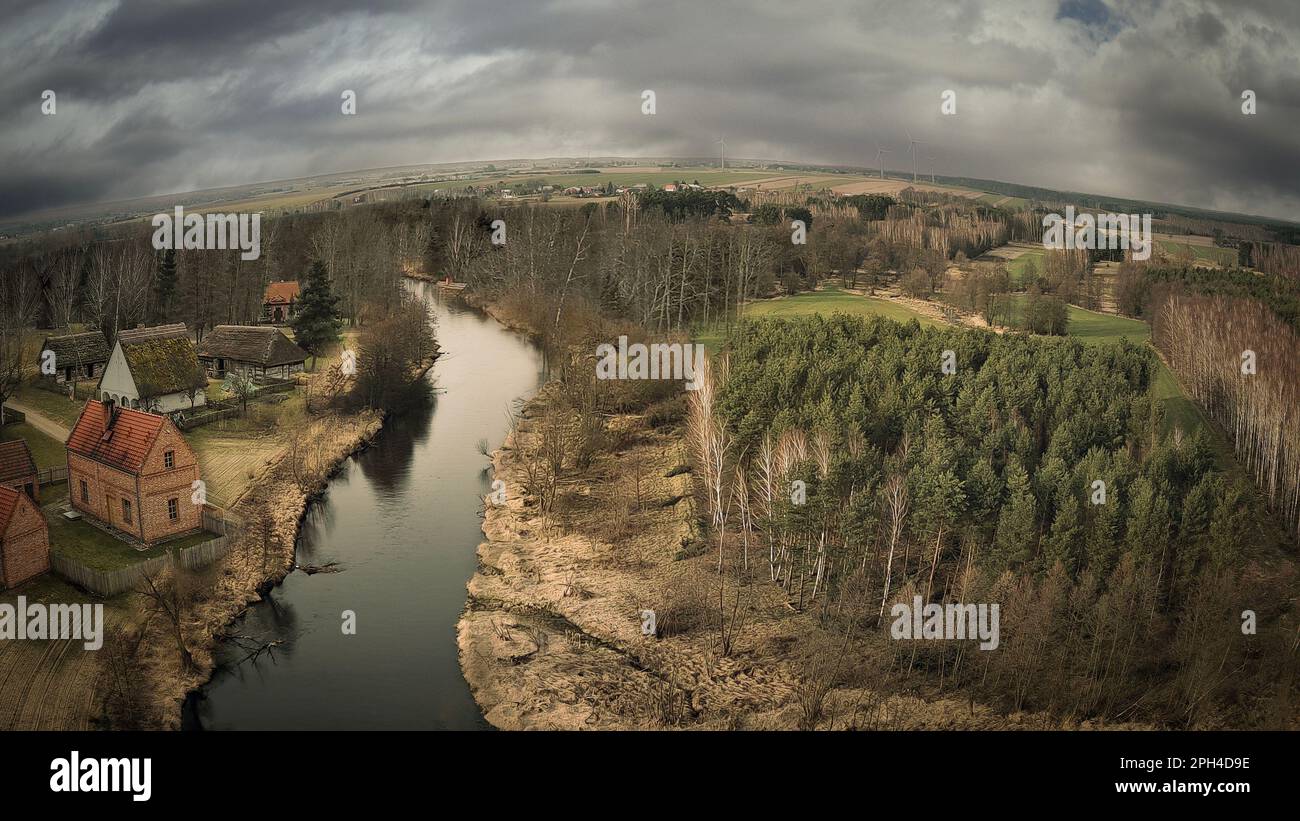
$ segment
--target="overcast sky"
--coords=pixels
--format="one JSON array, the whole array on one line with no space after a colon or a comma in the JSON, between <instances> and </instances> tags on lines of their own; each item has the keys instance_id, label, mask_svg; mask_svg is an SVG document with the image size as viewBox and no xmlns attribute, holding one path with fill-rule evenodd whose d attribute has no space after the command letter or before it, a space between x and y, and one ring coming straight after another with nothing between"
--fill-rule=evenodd
<instances>
[{"instance_id":1,"label":"overcast sky","mask_svg":"<svg viewBox=\"0 0 1300 821\"><path fill-rule=\"evenodd\" d=\"M886 165L907 168L905 128L924 141L937 172L1300 219L1300 4L1293 0L1204 1L1028 0L1021 2L817 2L782 0L619 2L602 0L431 2L276 0L10 3L0 0L0 217L42 208L391 165L527 157L603 155L707 156L725 134L729 155L820 163L874 164L876 144L893 150ZM344 88L358 93L355 117L339 111ZM657 114L641 115L642 90L657 92ZM944 89L956 91L957 115L939 113ZM1256 92L1258 114L1242 115L1242 90ZM56 115L41 114L41 94L56 91Z\"/></svg>"}]
</instances>

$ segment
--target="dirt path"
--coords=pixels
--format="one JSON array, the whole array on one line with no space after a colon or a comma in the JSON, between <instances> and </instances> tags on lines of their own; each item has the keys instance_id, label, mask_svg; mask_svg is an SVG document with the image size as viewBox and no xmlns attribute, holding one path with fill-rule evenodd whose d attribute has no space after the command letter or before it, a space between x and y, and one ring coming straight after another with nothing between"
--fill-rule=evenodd
<instances>
[{"instance_id":1,"label":"dirt path","mask_svg":"<svg viewBox=\"0 0 1300 821\"><path fill-rule=\"evenodd\" d=\"M24 414L28 423L38 430L56 439L60 442L66 442L70 433L70 429L43 415L37 410L20 402L11 400L5 403L7 406Z\"/></svg>"}]
</instances>

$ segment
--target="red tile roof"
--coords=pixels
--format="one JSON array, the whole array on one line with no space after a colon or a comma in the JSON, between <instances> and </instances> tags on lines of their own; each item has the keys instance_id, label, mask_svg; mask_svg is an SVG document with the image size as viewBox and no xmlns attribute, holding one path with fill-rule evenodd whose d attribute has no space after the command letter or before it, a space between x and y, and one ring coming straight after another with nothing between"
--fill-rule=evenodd
<instances>
[{"instance_id":1,"label":"red tile roof","mask_svg":"<svg viewBox=\"0 0 1300 821\"><path fill-rule=\"evenodd\" d=\"M295 281L279 281L269 283L266 288L264 302L268 304L287 304L291 301L299 298L300 294L299 282Z\"/></svg>"},{"instance_id":2,"label":"red tile roof","mask_svg":"<svg viewBox=\"0 0 1300 821\"><path fill-rule=\"evenodd\" d=\"M29 447L25 440L19 439L0 443L0 482L6 482L28 476L36 473L36 467Z\"/></svg>"},{"instance_id":3,"label":"red tile roof","mask_svg":"<svg viewBox=\"0 0 1300 821\"><path fill-rule=\"evenodd\" d=\"M0 537L2 537L7 529L18 502L19 493L11 488L0 486Z\"/></svg>"},{"instance_id":4,"label":"red tile roof","mask_svg":"<svg viewBox=\"0 0 1300 821\"><path fill-rule=\"evenodd\" d=\"M68 439L67 447L69 451L133 474L138 473L164 422L164 417L128 408L114 407L115 417L108 431L104 430L105 406L101 401L89 400L84 408Z\"/></svg>"}]
</instances>

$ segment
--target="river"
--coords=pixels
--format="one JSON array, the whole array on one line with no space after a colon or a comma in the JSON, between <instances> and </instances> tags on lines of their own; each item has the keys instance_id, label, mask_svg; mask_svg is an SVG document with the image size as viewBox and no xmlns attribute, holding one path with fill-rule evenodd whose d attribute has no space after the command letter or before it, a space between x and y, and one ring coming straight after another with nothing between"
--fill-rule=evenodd
<instances>
[{"instance_id":1,"label":"river","mask_svg":"<svg viewBox=\"0 0 1300 821\"><path fill-rule=\"evenodd\" d=\"M435 286L420 282L411 286L428 303L443 354L428 375L437 390L431 408L390 418L370 448L345 462L321 499L311 504L299 534L297 556L299 564L341 563L343 573L309 575L294 571L233 626L230 632L283 642L270 657L239 663L245 652L228 643L219 645L214 679L186 702L182 725L190 729L488 729L462 677L457 657L456 624L466 599L466 584L476 567L475 549L481 540L481 497L491 491L490 463L479 449L481 439L496 449L509 431L508 412L517 399L533 395L543 380L542 353L525 338L478 312L434 298ZM342 633L342 612L355 611L356 635Z\"/></svg>"}]
</instances>

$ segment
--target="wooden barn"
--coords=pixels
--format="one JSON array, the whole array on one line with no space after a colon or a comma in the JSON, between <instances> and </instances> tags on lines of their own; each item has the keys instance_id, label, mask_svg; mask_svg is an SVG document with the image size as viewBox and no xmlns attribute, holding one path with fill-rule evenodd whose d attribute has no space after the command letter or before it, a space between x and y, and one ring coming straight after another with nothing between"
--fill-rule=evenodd
<instances>
[{"instance_id":1,"label":"wooden barn","mask_svg":"<svg viewBox=\"0 0 1300 821\"><path fill-rule=\"evenodd\" d=\"M198 347L198 356L210 377L223 378L229 373L237 373L259 380L287 379L302 371L308 355L277 328L270 326L253 326L219 325L212 329L204 338Z\"/></svg>"},{"instance_id":2,"label":"wooden barn","mask_svg":"<svg viewBox=\"0 0 1300 821\"><path fill-rule=\"evenodd\" d=\"M59 384L73 383L78 381L99 379L109 359L110 351L103 334L97 331L45 337L37 365L37 372L47 379ZM53 353L53 374L45 371L46 351Z\"/></svg>"}]
</instances>

